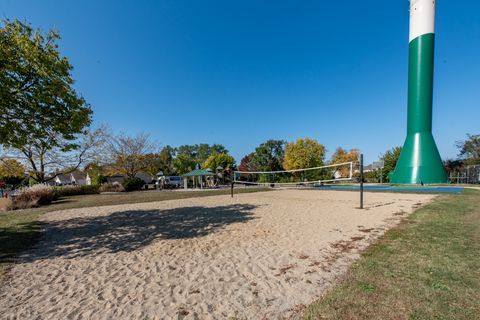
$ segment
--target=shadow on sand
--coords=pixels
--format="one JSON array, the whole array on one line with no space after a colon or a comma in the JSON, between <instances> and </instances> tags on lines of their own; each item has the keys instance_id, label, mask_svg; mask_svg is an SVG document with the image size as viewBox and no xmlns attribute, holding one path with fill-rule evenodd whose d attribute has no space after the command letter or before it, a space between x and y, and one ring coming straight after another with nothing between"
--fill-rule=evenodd
<instances>
[{"instance_id":1,"label":"shadow on sand","mask_svg":"<svg viewBox=\"0 0 480 320\"><path fill-rule=\"evenodd\" d=\"M41 240L35 248L22 254L21 260L26 262L44 258L57 257L72 258L108 252L113 253L124 251L132 251L148 245L158 239L184 239L201 237L217 231L230 224L247 222L252 219L252 210L257 206L246 204L236 204L227 206L209 207L184 207L165 210L138 210L115 212L107 216L91 217L82 217L61 221L46 222L41 226L45 231Z\"/></svg>"}]
</instances>

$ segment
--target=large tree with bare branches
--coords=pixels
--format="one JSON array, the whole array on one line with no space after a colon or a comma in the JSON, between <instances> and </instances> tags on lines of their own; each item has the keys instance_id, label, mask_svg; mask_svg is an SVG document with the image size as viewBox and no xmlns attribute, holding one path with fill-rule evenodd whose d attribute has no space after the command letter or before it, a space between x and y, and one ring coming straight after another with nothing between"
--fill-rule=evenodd
<instances>
[{"instance_id":1,"label":"large tree with bare branches","mask_svg":"<svg viewBox=\"0 0 480 320\"><path fill-rule=\"evenodd\" d=\"M123 134L116 135L111 139L110 150L112 159L118 172L126 175L130 177L135 177L136 174L147 169L150 164L151 158L150 156L154 151L155 144L151 140L149 135L144 133L141 133L131 136Z\"/></svg>"}]
</instances>

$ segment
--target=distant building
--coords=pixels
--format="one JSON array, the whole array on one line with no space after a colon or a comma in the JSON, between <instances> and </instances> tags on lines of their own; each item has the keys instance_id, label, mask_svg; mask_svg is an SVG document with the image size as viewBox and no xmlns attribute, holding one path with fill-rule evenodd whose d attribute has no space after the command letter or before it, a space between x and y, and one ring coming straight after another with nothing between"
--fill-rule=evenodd
<instances>
[{"instance_id":1,"label":"distant building","mask_svg":"<svg viewBox=\"0 0 480 320\"><path fill-rule=\"evenodd\" d=\"M71 173L58 175L53 179L52 180L51 184L56 186L73 185L86 185L87 183L86 178L87 176L82 172L78 170L76 170L72 172Z\"/></svg>"}]
</instances>

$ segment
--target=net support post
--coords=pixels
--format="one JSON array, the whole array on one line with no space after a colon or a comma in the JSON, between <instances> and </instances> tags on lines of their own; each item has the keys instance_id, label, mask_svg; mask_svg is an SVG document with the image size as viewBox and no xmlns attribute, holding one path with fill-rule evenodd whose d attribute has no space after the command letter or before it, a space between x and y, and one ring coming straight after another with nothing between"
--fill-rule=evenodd
<instances>
[{"instance_id":1,"label":"net support post","mask_svg":"<svg viewBox=\"0 0 480 320\"><path fill-rule=\"evenodd\" d=\"M363 182L364 178L363 165L363 154L360 154L360 191L360 209L363 209L363 193L364 189Z\"/></svg>"},{"instance_id":2,"label":"net support post","mask_svg":"<svg viewBox=\"0 0 480 320\"><path fill-rule=\"evenodd\" d=\"M232 169L231 178L231 198L233 198L234 192L235 175L235 173Z\"/></svg>"}]
</instances>

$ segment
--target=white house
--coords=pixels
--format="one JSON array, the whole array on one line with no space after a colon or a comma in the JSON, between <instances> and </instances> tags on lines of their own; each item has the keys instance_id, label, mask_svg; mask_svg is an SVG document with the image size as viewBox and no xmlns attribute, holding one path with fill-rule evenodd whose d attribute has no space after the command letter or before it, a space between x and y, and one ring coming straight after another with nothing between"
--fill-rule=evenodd
<instances>
[{"instance_id":1,"label":"white house","mask_svg":"<svg viewBox=\"0 0 480 320\"><path fill-rule=\"evenodd\" d=\"M54 185L58 186L69 185L86 185L86 175L80 171L77 170L70 173L56 176L52 181Z\"/></svg>"}]
</instances>

